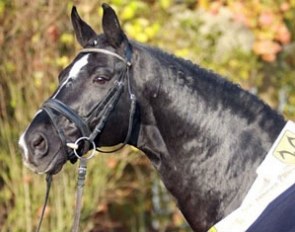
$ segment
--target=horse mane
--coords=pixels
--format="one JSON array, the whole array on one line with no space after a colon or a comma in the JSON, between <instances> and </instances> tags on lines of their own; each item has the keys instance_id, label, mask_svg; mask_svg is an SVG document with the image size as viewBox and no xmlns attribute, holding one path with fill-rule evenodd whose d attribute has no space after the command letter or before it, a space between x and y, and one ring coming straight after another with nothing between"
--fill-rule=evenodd
<instances>
[{"instance_id":1,"label":"horse mane","mask_svg":"<svg viewBox=\"0 0 295 232\"><path fill-rule=\"evenodd\" d=\"M244 118L250 123L260 115L260 125L270 131L272 126L275 131L275 126L271 124L267 124L264 119L271 116L275 121L278 120L284 121L283 117L255 95L246 90L242 89L239 85L232 82L211 70L203 68L189 60L182 58L166 52L158 48L137 43L136 46L139 47L147 52L155 59L159 62L159 67L163 68L164 67L169 68L174 70L173 78L178 79L176 78L184 79L183 84L190 88L194 94L197 94L203 98L211 108L217 108L221 104L223 109L227 109L231 110L240 116ZM175 73L182 72L180 76Z\"/></svg>"}]
</instances>

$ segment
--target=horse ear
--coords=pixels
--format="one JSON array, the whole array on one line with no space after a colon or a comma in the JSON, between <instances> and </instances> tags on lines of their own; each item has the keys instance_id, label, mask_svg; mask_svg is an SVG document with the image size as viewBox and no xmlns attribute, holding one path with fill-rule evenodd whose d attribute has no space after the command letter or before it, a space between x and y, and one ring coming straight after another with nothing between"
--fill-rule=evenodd
<instances>
[{"instance_id":1,"label":"horse ear","mask_svg":"<svg viewBox=\"0 0 295 232\"><path fill-rule=\"evenodd\" d=\"M122 43L124 41L128 39L121 28L118 18L115 12L108 4L104 3L102 4L103 12L103 16L102 20L103 30L106 37L108 41L114 48L118 48Z\"/></svg>"},{"instance_id":2,"label":"horse ear","mask_svg":"<svg viewBox=\"0 0 295 232\"><path fill-rule=\"evenodd\" d=\"M71 18L73 27L75 32L76 37L78 41L82 47L85 47L88 41L96 36L96 34L94 30L85 22L81 19L79 15L75 6L73 6L71 14Z\"/></svg>"}]
</instances>

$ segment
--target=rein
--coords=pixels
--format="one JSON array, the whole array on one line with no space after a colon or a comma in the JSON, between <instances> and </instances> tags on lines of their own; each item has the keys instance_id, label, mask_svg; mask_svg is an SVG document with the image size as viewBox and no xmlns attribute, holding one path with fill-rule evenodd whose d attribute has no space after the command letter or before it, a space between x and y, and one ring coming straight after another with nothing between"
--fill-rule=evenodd
<instances>
[{"instance_id":1,"label":"rein","mask_svg":"<svg viewBox=\"0 0 295 232\"><path fill-rule=\"evenodd\" d=\"M96 151L103 153L113 153L123 148L128 142L131 136L136 108L136 97L133 93L130 80L131 56L131 47L126 52L126 59L119 55L106 49L94 48L85 48L79 52L82 53L101 53L115 57L126 64L125 70L123 70L115 84L103 99L92 108L88 114L82 117L78 115L75 111L58 99L50 99L43 104L42 108L48 115L62 143L64 152L66 153L70 162L73 163L78 159L80 161L78 171L76 206L74 220L72 228L72 232L79 232L79 225L82 201L83 189L86 176L87 166L87 161L93 157L94 157ZM124 89L125 82L127 82L127 86L130 102L128 128L126 136L122 144L116 149L109 151L105 151L97 148L94 142L97 136L101 134L108 119L114 108L117 104ZM73 143L68 141L62 128L59 127L57 123L57 118L59 115L63 116L76 125L82 136ZM52 175L48 174L46 178L47 185L45 198L41 214L36 232L39 232L40 230L48 200L50 188L52 180ZM92 132L88 124L89 119L93 116L99 115L99 120ZM91 154L85 157L81 157L90 150L90 145L92 146L92 150ZM82 149L79 149L81 141L85 142ZM73 152L68 152L70 147Z\"/></svg>"}]
</instances>

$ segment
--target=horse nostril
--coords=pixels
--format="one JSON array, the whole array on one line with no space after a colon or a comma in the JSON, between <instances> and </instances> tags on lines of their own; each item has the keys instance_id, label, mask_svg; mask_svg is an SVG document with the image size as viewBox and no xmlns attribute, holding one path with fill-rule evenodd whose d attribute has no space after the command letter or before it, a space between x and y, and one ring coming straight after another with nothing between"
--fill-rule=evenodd
<instances>
[{"instance_id":1,"label":"horse nostril","mask_svg":"<svg viewBox=\"0 0 295 232\"><path fill-rule=\"evenodd\" d=\"M42 146L42 143L44 143L44 138L43 140L42 136L35 136L32 142L33 146L36 147Z\"/></svg>"},{"instance_id":2,"label":"horse nostril","mask_svg":"<svg viewBox=\"0 0 295 232\"><path fill-rule=\"evenodd\" d=\"M31 143L32 147L35 151L36 152L38 153L36 154L41 154L41 155L45 153L46 153L48 148L46 139L44 135L38 133L37 135L36 133L32 139Z\"/></svg>"}]
</instances>

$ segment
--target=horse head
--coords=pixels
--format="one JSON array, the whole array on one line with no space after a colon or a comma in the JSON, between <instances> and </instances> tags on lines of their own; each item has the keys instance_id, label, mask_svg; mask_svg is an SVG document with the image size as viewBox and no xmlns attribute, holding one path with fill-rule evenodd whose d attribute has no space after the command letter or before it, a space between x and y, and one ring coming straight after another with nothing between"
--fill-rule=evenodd
<instances>
[{"instance_id":1,"label":"horse head","mask_svg":"<svg viewBox=\"0 0 295 232\"><path fill-rule=\"evenodd\" d=\"M71 18L77 40L83 48L74 59L59 75L59 85L50 98L44 103L20 138L19 144L23 151L23 158L26 165L36 172L54 174L60 171L67 160L74 162L77 158L72 154L72 149L67 147L67 143L72 143L79 139L79 153L85 152L87 146L93 144L97 147L102 146L110 146L129 141L135 108L135 97L131 91L131 70L132 48L126 36L121 28L115 12L107 4L103 4L104 11L102 21L103 33L99 35L85 22L81 19L75 7L72 8ZM132 115L129 114L129 105L132 105Z\"/></svg>"}]
</instances>

